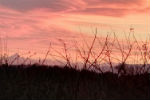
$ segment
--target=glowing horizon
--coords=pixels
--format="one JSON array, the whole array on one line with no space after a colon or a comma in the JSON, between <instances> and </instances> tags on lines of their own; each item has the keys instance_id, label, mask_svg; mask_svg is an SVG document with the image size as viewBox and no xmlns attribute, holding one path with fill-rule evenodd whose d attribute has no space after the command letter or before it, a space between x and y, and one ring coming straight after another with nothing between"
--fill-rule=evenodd
<instances>
[{"instance_id":1,"label":"glowing horizon","mask_svg":"<svg viewBox=\"0 0 150 100\"><path fill-rule=\"evenodd\" d=\"M150 0L70 0L12 0L0 0L0 36L1 40L7 39L7 41L9 56L17 52L26 52L30 51L38 53L37 59L45 54L50 42L53 44L55 49L59 50L62 46L58 40L61 39L65 41L70 45L72 45L72 41L77 40L75 41L81 42L81 32L85 38L93 38L94 34L95 28L97 28L97 33L103 38L105 38L107 34L115 32L118 38L124 38L124 33L128 35L130 27L134 28L136 38L139 40L143 40L145 41L150 33L150 29L148 28L150 25L150 17L149 13L150 9Z\"/></svg>"}]
</instances>

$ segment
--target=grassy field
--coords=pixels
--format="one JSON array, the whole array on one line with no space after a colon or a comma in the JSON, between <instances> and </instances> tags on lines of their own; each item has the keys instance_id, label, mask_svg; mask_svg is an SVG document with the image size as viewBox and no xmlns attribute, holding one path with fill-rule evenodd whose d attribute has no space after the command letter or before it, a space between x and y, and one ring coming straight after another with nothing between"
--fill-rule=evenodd
<instances>
[{"instance_id":1,"label":"grassy field","mask_svg":"<svg viewBox=\"0 0 150 100\"><path fill-rule=\"evenodd\" d=\"M114 32L114 39L110 38L109 39L109 35L103 40L101 42L101 38L97 37L97 29L96 33L90 44L84 41L86 48L79 45L75 44L74 48L76 56L73 61L71 54L73 53L69 51L68 46L64 41L61 41L63 48L62 52L56 50L52 48L51 43L43 59L39 59L38 63L32 64L32 59L31 57L35 54L31 54L23 59L21 55L19 54L12 58L7 55L8 54L1 55L0 64L0 99L61 99L83 99L81 98L90 99L145 99L149 99L150 97L150 49L149 42L138 42L133 33L133 41L130 41L129 37L126 37L127 45L123 45L123 43L119 41L117 37ZM64 62L63 66L46 66L48 56L50 56L55 60L61 59L60 62L62 61ZM103 67L109 67L109 72L102 69L104 63L108 65ZM94 47L98 48L97 46L100 46L99 49L95 51ZM82 62L82 66L78 64L78 62ZM114 65L116 60L118 64ZM17 60L21 63L18 65ZM51 53L51 49L55 51ZM20 57L23 61L19 61ZM130 62L132 64L127 64Z\"/></svg>"},{"instance_id":2,"label":"grassy field","mask_svg":"<svg viewBox=\"0 0 150 100\"><path fill-rule=\"evenodd\" d=\"M1 65L0 68L0 99L54 99L79 99L83 98L94 99L129 99L127 98L134 99L149 99L150 97L150 93L149 88L150 90L149 80L150 78L148 73L144 73L140 75L123 75L119 77L118 76L118 75L110 72L106 72L102 74L93 72L86 70L76 70L72 68L66 67L61 68L57 66L53 66L51 67L47 66L33 65L21 65L15 66Z\"/></svg>"}]
</instances>

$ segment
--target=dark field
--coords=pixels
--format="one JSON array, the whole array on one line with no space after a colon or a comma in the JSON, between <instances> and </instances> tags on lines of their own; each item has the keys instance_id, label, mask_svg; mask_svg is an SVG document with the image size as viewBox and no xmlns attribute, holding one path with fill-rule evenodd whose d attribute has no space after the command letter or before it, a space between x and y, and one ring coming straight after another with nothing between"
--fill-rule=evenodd
<instances>
[{"instance_id":1,"label":"dark field","mask_svg":"<svg viewBox=\"0 0 150 100\"><path fill-rule=\"evenodd\" d=\"M149 99L150 97L150 93L149 88L150 90L149 78L150 80L149 74L133 75L122 76L118 77L118 75L110 72L106 72L102 74L97 74L99 73L92 72L85 70L78 71L72 68L64 67L65 68L60 68L56 66L52 67L33 65L29 65L27 69L23 67L27 67L22 65L18 66L12 66L2 65L0 68L0 99L54 99L78 99L82 98L95 99L136 99Z\"/></svg>"}]
</instances>

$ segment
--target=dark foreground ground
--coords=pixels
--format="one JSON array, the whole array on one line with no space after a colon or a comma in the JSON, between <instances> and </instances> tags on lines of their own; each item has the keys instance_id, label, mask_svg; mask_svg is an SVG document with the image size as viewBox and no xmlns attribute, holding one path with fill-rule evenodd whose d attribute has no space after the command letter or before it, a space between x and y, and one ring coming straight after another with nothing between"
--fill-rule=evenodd
<instances>
[{"instance_id":1,"label":"dark foreground ground","mask_svg":"<svg viewBox=\"0 0 150 100\"><path fill-rule=\"evenodd\" d=\"M77 70L65 67L65 68L54 67L38 66L31 66L28 68L23 68L23 66L1 66L0 69L0 99L11 99L44 99L58 99L56 98L63 99L70 99L68 98L75 99L83 98L98 99L129 99L127 98L134 99L149 99L150 97L150 93L149 88L150 90L149 74L145 74L133 76L123 76L119 77L115 74L110 73L98 74L94 72L86 71L87 70L77 71Z\"/></svg>"}]
</instances>

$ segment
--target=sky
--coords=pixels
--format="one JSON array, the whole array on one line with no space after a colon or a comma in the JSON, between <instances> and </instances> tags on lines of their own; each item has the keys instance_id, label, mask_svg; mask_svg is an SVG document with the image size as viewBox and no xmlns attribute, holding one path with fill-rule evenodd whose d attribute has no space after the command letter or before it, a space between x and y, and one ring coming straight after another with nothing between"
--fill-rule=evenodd
<instances>
[{"instance_id":1,"label":"sky","mask_svg":"<svg viewBox=\"0 0 150 100\"><path fill-rule=\"evenodd\" d=\"M108 33L115 32L119 38L124 38L123 33L128 34L130 27L134 27L135 32L135 36L140 40L145 40L150 32L149 25L150 27L150 0L0 0L0 36L2 41L1 45L4 45L3 41L7 42L7 46L9 54L17 52L27 52L29 51L38 53L39 58L41 54L45 54L46 51L50 43L52 43L55 49L61 50L60 49L62 45L59 40L63 40L71 46L72 46L71 42L75 40L82 43L82 37L87 38L86 42L88 39L93 37L96 27L97 29L97 33L104 39Z\"/></svg>"}]
</instances>

